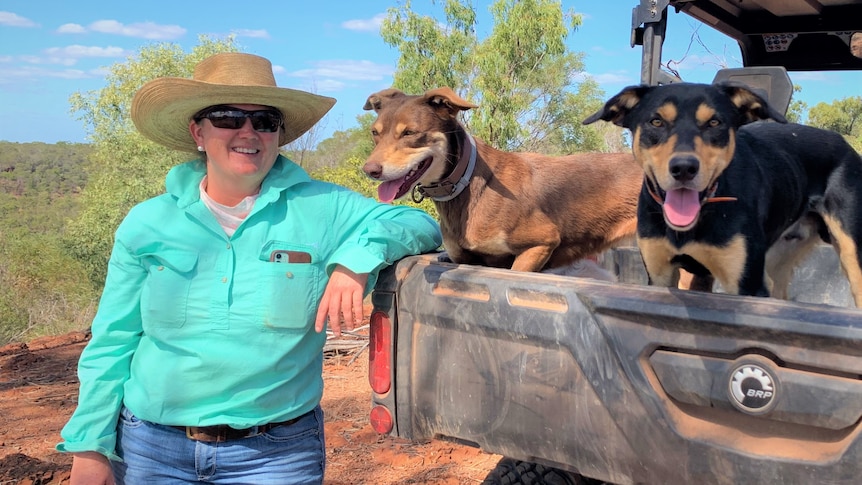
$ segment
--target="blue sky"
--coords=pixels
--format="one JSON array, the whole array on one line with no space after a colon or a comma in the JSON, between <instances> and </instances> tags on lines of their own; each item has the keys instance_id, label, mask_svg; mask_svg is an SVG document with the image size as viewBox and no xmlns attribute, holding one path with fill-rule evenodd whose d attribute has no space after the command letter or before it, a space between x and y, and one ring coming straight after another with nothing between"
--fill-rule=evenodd
<instances>
[{"instance_id":1,"label":"blue sky","mask_svg":"<svg viewBox=\"0 0 862 485\"><path fill-rule=\"evenodd\" d=\"M277 82L282 86L308 90L337 98L337 104L322 122L324 135L354 126L368 95L389 86L399 53L381 40L378 27L388 8L399 6L399 0L349 0L227 2L214 0L208 2L88 0L83 2L16 0L0 1L0 102L5 116L0 117L0 141L87 142L85 126L71 114L68 99L72 93L97 90L105 86L105 67L124 60L148 44L163 42L176 43L189 52L203 33L215 38L234 33L242 50L269 58L274 66ZM586 74L598 80L608 98L627 85L639 83L640 50L629 46L631 11L638 0L562 1L564 9L573 9L584 16L583 26L569 37L570 50L585 52ZM685 60L678 66L685 81L710 82L717 66L740 67L740 55L735 43L682 14L671 13L664 59ZM839 73L789 73L794 83L802 86L801 99L811 105L862 94L862 71ZM483 38L491 31L490 0L474 0L479 16L478 35ZM412 0L413 11L442 17L442 1ZM695 29L706 47L695 45L685 54Z\"/></svg>"}]
</instances>

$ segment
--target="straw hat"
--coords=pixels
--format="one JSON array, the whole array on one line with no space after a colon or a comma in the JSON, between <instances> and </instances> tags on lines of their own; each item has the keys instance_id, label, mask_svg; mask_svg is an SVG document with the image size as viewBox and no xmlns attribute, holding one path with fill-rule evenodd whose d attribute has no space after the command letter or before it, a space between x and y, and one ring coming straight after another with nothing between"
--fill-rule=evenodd
<instances>
[{"instance_id":1,"label":"straw hat","mask_svg":"<svg viewBox=\"0 0 862 485\"><path fill-rule=\"evenodd\" d=\"M284 130L280 135L279 146L289 143L307 131L325 115L335 103L335 99L293 89L277 87L269 60L255 55L240 53L220 53L207 58L196 65L192 79L172 77L157 78L140 87L132 102L131 117L136 127L142 135L166 147L182 151L196 152L196 145L189 132L189 122L192 116L206 107L222 104L252 104L270 106L279 109L284 117Z\"/></svg>"}]
</instances>

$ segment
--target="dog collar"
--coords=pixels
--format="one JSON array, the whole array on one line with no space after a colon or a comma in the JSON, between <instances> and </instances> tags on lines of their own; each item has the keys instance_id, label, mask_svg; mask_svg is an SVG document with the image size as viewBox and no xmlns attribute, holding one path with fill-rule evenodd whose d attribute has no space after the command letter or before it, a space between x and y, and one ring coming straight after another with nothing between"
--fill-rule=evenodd
<instances>
[{"instance_id":1,"label":"dog collar","mask_svg":"<svg viewBox=\"0 0 862 485\"><path fill-rule=\"evenodd\" d=\"M737 197L726 196L714 197L717 190L718 183L717 179L709 189L707 194L702 201L700 205L713 202L723 202L736 201ZM664 206L664 201L658 194L653 187L651 182L645 175L645 185L649 194L660 206Z\"/></svg>"},{"instance_id":2,"label":"dog collar","mask_svg":"<svg viewBox=\"0 0 862 485\"><path fill-rule=\"evenodd\" d=\"M425 197L429 197L435 201L442 202L451 200L458 196L467 186L473 173L475 166L477 154L477 148L473 139L468 133L465 133L466 146L467 144L471 150L462 150L458 163L450 174L443 180L430 185L422 186L418 185L414 187L414 191L413 200L418 203ZM419 192L419 197L415 196L415 192Z\"/></svg>"}]
</instances>

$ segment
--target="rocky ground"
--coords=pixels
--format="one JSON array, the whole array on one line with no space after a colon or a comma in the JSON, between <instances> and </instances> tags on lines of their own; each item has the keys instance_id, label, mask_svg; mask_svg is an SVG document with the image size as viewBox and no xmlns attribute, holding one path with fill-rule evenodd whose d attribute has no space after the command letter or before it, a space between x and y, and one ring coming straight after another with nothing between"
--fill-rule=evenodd
<instances>
[{"instance_id":1,"label":"rocky ground","mask_svg":"<svg viewBox=\"0 0 862 485\"><path fill-rule=\"evenodd\" d=\"M480 483L501 458L474 448L442 441L415 443L376 434L369 424L370 390L367 380L367 353L357 346L327 352L324 371L325 393L322 403L326 418L327 468L324 485L373 484L427 484L448 485ZM60 336L43 338L26 343L16 343L0 348L0 485L15 484L48 485L69 483L71 456L54 452L54 446L59 440L59 432L76 405L78 385L75 372L78 357L87 340L86 334L77 332Z\"/></svg>"}]
</instances>

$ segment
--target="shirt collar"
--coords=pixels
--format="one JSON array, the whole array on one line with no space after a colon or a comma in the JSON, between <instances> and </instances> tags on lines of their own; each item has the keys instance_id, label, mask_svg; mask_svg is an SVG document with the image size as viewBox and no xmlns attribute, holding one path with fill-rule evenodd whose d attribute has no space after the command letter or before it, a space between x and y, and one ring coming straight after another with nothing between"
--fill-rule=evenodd
<instances>
[{"instance_id":1,"label":"shirt collar","mask_svg":"<svg viewBox=\"0 0 862 485\"><path fill-rule=\"evenodd\" d=\"M199 185L206 173L206 167L204 162L200 160L194 160L173 167L169 172L166 178L166 189L168 193L176 197L178 206L184 208L200 200ZM263 180L259 197L262 202L270 203L278 200L282 191L294 185L310 181L310 177L305 170L284 156L280 154L270 171Z\"/></svg>"}]
</instances>

